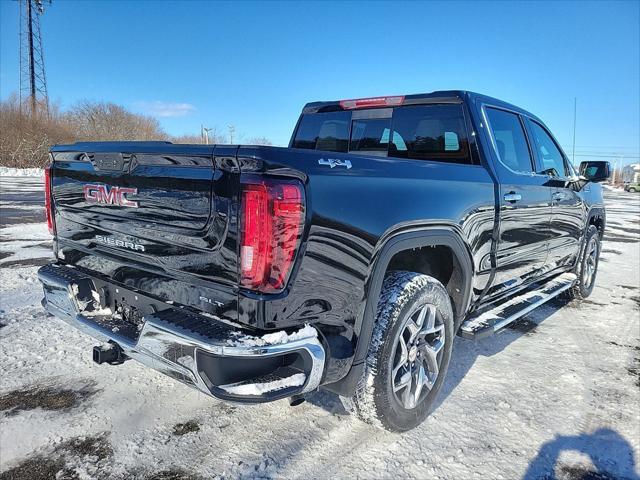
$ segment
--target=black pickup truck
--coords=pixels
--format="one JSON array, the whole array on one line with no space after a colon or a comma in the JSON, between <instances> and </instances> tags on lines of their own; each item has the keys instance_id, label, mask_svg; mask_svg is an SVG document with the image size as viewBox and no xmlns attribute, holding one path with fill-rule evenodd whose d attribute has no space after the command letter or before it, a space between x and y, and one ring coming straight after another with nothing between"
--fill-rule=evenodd
<instances>
[{"instance_id":1,"label":"black pickup truck","mask_svg":"<svg viewBox=\"0 0 640 480\"><path fill-rule=\"evenodd\" d=\"M54 237L55 262L39 269L46 310L103 342L92 351L95 362L115 365L132 358L219 399L238 402L264 402L289 397L292 404L302 403L305 394L320 388L339 394L361 419L393 431L409 430L425 419L443 382L452 352L454 334L475 340L492 333L560 293L583 299L593 290L605 220L601 182L610 174L607 162L584 162L577 173L543 122L526 111L496 99L464 91L441 91L427 94L309 103L304 107L288 148L228 145L180 145L164 142L79 143L52 147L46 178L48 225Z\"/></svg>"}]
</instances>

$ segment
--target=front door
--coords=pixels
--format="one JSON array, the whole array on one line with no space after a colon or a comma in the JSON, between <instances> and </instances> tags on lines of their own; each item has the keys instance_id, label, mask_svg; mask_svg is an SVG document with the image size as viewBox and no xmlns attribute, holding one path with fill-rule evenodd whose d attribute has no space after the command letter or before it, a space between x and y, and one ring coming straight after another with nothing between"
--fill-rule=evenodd
<instances>
[{"instance_id":1,"label":"front door","mask_svg":"<svg viewBox=\"0 0 640 480\"><path fill-rule=\"evenodd\" d=\"M492 286L488 293L489 297L504 293L539 275L547 260L551 213L551 193L546 184L548 177L536 173L523 118L518 113L495 107L485 106L485 112L489 125L494 152L496 170L500 184L499 201L499 239L495 258L496 270Z\"/></svg>"},{"instance_id":2,"label":"front door","mask_svg":"<svg viewBox=\"0 0 640 480\"><path fill-rule=\"evenodd\" d=\"M580 250L581 240L585 227L585 204L574 188L575 182L569 180L573 173L567 159L551 135L544 126L532 119L528 119L527 123L535 154L538 173L548 176L547 187L552 197L552 207L551 230L549 245L549 256L547 260L546 270L551 271L558 269L563 269L574 264Z\"/></svg>"}]
</instances>

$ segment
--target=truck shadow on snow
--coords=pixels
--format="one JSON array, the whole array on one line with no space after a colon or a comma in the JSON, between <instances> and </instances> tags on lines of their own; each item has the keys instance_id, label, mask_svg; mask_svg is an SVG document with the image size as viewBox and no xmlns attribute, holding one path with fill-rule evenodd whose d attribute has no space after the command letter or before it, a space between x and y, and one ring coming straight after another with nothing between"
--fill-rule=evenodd
<instances>
[{"instance_id":1,"label":"truck shadow on snow","mask_svg":"<svg viewBox=\"0 0 640 480\"><path fill-rule=\"evenodd\" d=\"M606 480L615 479L640 480L635 464L633 449L629 443L617 432L608 428L600 428L591 433L569 436L558 435L552 440L543 444L535 458L531 461L522 480ZM572 308L568 300L555 299L514 322L496 335L476 342L457 337L454 346L452 358L444 385L433 410L437 410L440 406L462 381L479 357L491 357L505 350L510 344L527 336L535 335L541 323L561 308ZM567 465L561 461L561 452L579 452L589 457L595 469L584 465Z\"/></svg>"},{"instance_id":2,"label":"truck shadow on snow","mask_svg":"<svg viewBox=\"0 0 640 480\"><path fill-rule=\"evenodd\" d=\"M444 384L433 409L437 410L440 406L461 382L473 366L479 357L493 357L506 349L509 345L525 336L535 335L540 324L559 309L567 306L569 302L561 299L555 299L551 301L508 325L501 331L491 336L478 341L468 340L459 337L455 339L451 361Z\"/></svg>"},{"instance_id":3,"label":"truck shadow on snow","mask_svg":"<svg viewBox=\"0 0 640 480\"><path fill-rule=\"evenodd\" d=\"M612 480L617 479L636 480L640 479L636 470L632 446L617 432L608 428L599 428L592 433L572 436L566 436L558 435L552 440L543 444L537 456L531 461L522 480L553 480L557 479L576 480ZM583 464L577 465L569 465L562 463L560 458L561 452L576 451L588 456L595 470Z\"/></svg>"}]
</instances>

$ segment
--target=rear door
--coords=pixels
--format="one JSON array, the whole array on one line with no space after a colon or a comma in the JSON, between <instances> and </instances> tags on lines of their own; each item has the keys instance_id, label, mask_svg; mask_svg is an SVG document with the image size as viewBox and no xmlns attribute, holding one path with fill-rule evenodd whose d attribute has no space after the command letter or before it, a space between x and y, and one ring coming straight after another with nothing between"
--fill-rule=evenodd
<instances>
[{"instance_id":1,"label":"rear door","mask_svg":"<svg viewBox=\"0 0 640 480\"><path fill-rule=\"evenodd\" d=\"M573 264L580 249L580 243L586 217L584 203L573 187L574 183L569 179L572 175L568 160L547 129L536 120L527 119L528 126L536 159L538 173L548 177L546 184L552 198L551 234L549 241L549 255L546 266L546 270L553 270Z\"/></svg>"},{"instance_id":2,"label":"rear door","mask_svg":"<svg viewBox=\"0 0 640 480\"><path fill-rule=\"evenodd\" d=\"M500 184L499 200L500 216L499 238L496 255L496 272L489 295L501 293L516 287L539 274L547 259L551 213L551 193L546 184L548 176L536 174L532 154L525 128L524 120L518 113L501 108L485 105L484 114L489 126L496 169Z\"/></svg>"}]
</instances>

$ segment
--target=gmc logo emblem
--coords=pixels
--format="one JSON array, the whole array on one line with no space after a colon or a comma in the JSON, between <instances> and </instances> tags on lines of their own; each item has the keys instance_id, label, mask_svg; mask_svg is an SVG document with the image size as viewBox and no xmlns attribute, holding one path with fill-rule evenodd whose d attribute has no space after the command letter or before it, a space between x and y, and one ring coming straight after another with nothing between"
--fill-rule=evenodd
<instances>
[{"instance_id":1,"label":"gmc logo emblem","mask_svg":"<svg viewBox=\"0 0 640 480\"><path fill-rule=\"evenodd\" d=\"M137 201L127 200L126 195L135 195L139 192L137 188L130 188L97 184L85 184L83 187L84 197L87 202L92 203L97 203L109 205L117 205L127 207L138 208L139 204Z\"/></svg>"}]
</instances>

